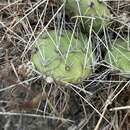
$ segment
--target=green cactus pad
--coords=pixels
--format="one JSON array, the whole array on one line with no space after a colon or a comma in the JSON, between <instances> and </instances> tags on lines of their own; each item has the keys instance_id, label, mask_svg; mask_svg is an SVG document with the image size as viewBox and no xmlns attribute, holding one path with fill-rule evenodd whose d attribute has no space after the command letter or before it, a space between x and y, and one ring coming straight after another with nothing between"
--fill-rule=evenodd
<instances>
[{"instance_id":1,"label":"green cactus pad","mask_svg":"<svg viewBox=\"0 0 130 130\"><path fill-rule=\"evenodd\" d=\"M91 68L93 59L91 43L88 43L87 37L86 39L83 38L85 37L80 34L79 33L80 39L74 36L72 36L72 33L68 31L65 31L60 34L59 33L54 31L50 31L49 34L45 34L46 36L43 35L43 39L42 36L38 41L35 47L37 51L32 53L32 61L37 70L41 73L47 77L50 77L57 81L63 82L61 81L72 83L77 83L86 78L92 73L92 69Z\"/></svg>"},{"instance_id":2,"label":"green cactus pad","mask_svg":"<svg viewBox=\"0 0 130 130\"><path fill-rule=\"evenodd\" d=\"M129 51L128 47L130 44L130 43L128 44L129 43L121 39L118 39L111 48L106 55L105 60L111 67L113 70L117 70L119 71L121 75L129 77L130 75L130 49Z\"/></svg>"},{"instance_id":3,"label":"green cactus pad","mask_svg":"<svg viewBox=\"0 0 130 130\"><path fill-rule=\"evenodd\" d=\"M97 0L58 0L59 3L64 2L65 2L66 12L69 14L67 15L74 16L81 16L81 18L79 18L84 26L85 26L86 29L84 30L88 30L90 28L91 24L91 18L87 18L89 17L93 17L94 18L93 23L93 28L96 32L100 30L103 26L106 27L108 23L109 17L111 16L110 13L109 9L108 9L104 3L100 2Z\"/></svg>"}]
</instances>

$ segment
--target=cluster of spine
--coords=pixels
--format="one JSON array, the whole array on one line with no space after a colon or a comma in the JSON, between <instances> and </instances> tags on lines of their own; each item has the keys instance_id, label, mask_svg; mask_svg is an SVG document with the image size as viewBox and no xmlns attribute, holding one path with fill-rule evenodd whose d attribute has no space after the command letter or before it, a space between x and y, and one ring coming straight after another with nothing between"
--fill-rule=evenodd
<instances>
[{"instance_id":1,"label":"cluster of spine","mask_svg":"<svg viewBox=\"0 0 130 130\"><path fill-rule=\"evenodd\" d=\"M118 39L114 42L113 43L110 49L107 53L105 58L106 64L107 62L110 66L112 70L114 70L119 71L120 75L127 77L129 77L130 75L130 42L126 42L128 41L127 39L123 40L120 38Z\"/></svg>"},{"instance_id":2,"label":"cluster of spine","mask_svg":"<svg viewBox=\"0 0 130 130\"><path fill-rule=\"evenodd\" d=\"M98 0L57 0L60 4L63 3L65 4L66 12L69 16L74 17L78 17L80 22L81 22L81 26L82 24L86 32L87 31L88 31L92 25L93 30L97 32L103 29L104 26L104 29L108 25L111 15L109 10L105 4L106 3L101 2Z\"/></svg>"},{"instance_id":3,"label":"cluster of spine","mask_svg":"<svg viewBox=\"0 0 130 130\"><path fill-rule=\"evenodd\" d=\"M64 30L61 34L57 31L50 31L49 34L44 34L47 36L40 37L35 47L37 51L34 53L32 53L32 61L34 64L37 70L47 77L50 77L57 81L62 82L77 83L84 79L88 77L92 74L92 69L94 56L92 52L92 45L88 40L86 36L85 36L81 33L77 36L70 31ZM111 15L109 10L104 3L100 2L98 1L100 0L57 0L58 4L64 3L65 5L66 13L70 16L74 17L75 16L79 17L79 19L80 23L84 25L85 30L89 31L89 30L92 25L92 29L97 32L97 31L101 30L106 27L107 27L109 19ZM113 70L117 70L123 75L128 76L130 73L130 52L128 48L128 44L127 42L122 40L123 39L117 39L113 45L107 53L105 58L105 62L108 63Z\"/></svg>"},{"instance_id":4,"label":"cluster of spine","mask_svg":"<svg viewBox=\"0 0 130 130\"><path fill-rule=\"evenodd\" d=\"M77 83L86 78L90 76L92 72L91 65L92 67L93 57L91 43L89 43L87 37L83 36L81 33L77 36L70 31L64 30L65 31L61 33L63 34L59 34L59 33L54 31L50 31L49 34L45 34L46 36L41 37L38 41L36 46L34 47L36 51L32 53L32 61L35 66L37 70L47 77L51 77L52 78L56 81L65 83L66 82L73 83Z\"/></svg>"}]
</instances>

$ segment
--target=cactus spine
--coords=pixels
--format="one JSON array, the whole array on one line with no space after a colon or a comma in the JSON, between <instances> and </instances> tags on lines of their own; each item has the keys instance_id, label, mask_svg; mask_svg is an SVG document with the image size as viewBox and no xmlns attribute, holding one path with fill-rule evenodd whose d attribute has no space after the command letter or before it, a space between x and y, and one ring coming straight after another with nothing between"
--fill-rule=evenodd
<instances>
[{"instance_id":1,"label":"cactus spine","mask_svg":"<svg viewBox=\"0 0 130 130\"><path fill-rule=\"evenodd\" d=\"M32 61L37 70L47 77L52 77L54 80L62 82L62 81L66 82L75 83L81 82L79 81L86 78L92 73L92 69L91 68L93 59L91 43L88 43L88 40L81 34L79 34L80 38L80 39L77 37L72 35L73 33L69 31L65 31L60 34L59 33L54 31L50 31L48 35L47 33L45 37L43 34L44 38L41 37L38 41L36 46L33 48L37 48L37 51L34 53L32 53Z\"/></svg>"},{"instance_id":2,"label":"cactus spine","mask_svg":"<svg viewBox=\"0 0 130 130\"><path fill-rule=\"evenodd\" d=\"M106 55L105 60L111 67L113 70L117 70L124 76L130 76L130 52L128 47L129 45L129 43L121 39L117 39L114 44L111 48L110 51L108 51Z\"/></svg>"},{"instance_id":3,"label":"cactus spine","mask_svg":"<svg viewBox=\"0 0 130 130\"><path fill-rule=\"evenodd\" d=\"M85 28L85 30L88 30L90 28L92 20L92 18L94 19L93 22L93 28L96 32L100 30L103 26L105 27L107 26L110 15L110 11L109 10L103 2L99 2L98 0L58 0L59 3L61 3L65 2L66 13L70 16L77 16L81 17L79 18L81 22Z\"/></svg>"}]
</instances>

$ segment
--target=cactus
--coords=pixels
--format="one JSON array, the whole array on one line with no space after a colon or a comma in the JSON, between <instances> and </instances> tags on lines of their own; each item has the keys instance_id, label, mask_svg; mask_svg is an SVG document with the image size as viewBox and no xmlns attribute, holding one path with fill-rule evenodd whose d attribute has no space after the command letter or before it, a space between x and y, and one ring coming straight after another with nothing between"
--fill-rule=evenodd
<instances>
[{"instance_id":1,"label":"cactus","mask_svg":"<svg viewBox=\"0 0 130 130\"><path fill-rule=\"evenodd\" d=\"M72 35L72 32L66 31L62 32L61 36L58 32L52 31L51 31L47 34L43 34L43 38L41 37L38 41L34 48L37 48L35 53L34 51L32 54L32 59L31 57L32 62L37 70L41 73L47 77L51 77L52 78L56 81L61 82L77 83L86 78L92 73L92 71L91 67L93 59L92 50L91 44L87 41L89 40L80 34L79 33L80 39L77 37Z\"/></svg>"},{"instance_id":2,"label":"cactus","mask_svg":"<svg viewBox=\"0 0 130 130\"><path fill-rule=\"evenodd\" d=\"M130 50L128 48L128 42L125 41L121 39L117 39L114 44L111 48L107 53L105 59L106 62L110 65L113 70L116 70L120 72L122 76L129 77L130 75Z\"/></svg>"},{"instance_id":3,"label":"cactus","mask_svg":"<svg viewBox=\"0 0 130 130\"><path fill-rule=\"evenodd\" d=\"M100 30L100 27L101 29L103 25L105 27L107 26L110 15L110 11L109 10L104 3L100 2L97 0L58 0L59 3L61 3L65 2L65 6L67 14L70 16L81 16L80 20L83 24L85 26L85 30L88 30L90 28L91 24L91 18L87 18L89 17L93 17L94 19L93 28L96 32Z\"/></svg>"}]
</instances>

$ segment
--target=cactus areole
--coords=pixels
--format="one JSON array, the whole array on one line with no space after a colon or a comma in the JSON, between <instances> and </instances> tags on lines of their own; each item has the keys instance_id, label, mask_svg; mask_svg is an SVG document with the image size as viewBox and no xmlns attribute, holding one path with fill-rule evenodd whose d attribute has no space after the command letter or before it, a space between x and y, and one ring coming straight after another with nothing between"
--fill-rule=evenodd
<instances>
[{"instance_id":1,"label":"cactus areole","mask_svg":"<svg viewBox=\"0 0 130 130\"><path fill-rule=\"evenodd\" d=\"M81 37L80 38L79 40L78 37L74 36L72 32L66 31L59 33L55 31L51 31L43 35L43 37L42 37L38 40L36 45L33 47L36 48L36 51L32 53L32 59L31 59L36 69L45 76L53 78L56 81L64 83L77 83L86 78L92 73L92 68L91 70L92 62L93 58L92 53L91 43L85 38L81 34L77 35Z\"/></svg>"},{"instance_id":2,"label":"cactus areole","mask_svg":"<svg viewBox=\"0 0 130 130\"><path fill-rule=\"evenodd\" d=\"M84 29L88 30L92 25L93 28L96 32L100 30L102 30L103 26L106 27L108 24L109 19L111 15L110 16L110 12L109 10L104 3L99 1L100 0L58 0L59 3L63 3L63 2L65 3L66 13L70 16L75 17L73 16L78 16L80 21L84 28Z\"/></svg>"},{"instance_id":3,"label":"cactus areole","mask_svg":"<svg viewBox=\"0 0 130 130\"><path fill-rule=\"evenodd\" d=\"M130 48L130 43L125 41L121 39L117 39L116 42L114 42L113 46L111 48L107 53L105 59L105 60L110 66L113 70L116 70L120 72L120 75L127 77L130 77L130 53L129 46Z\"/></svg>"}]
</instances>

